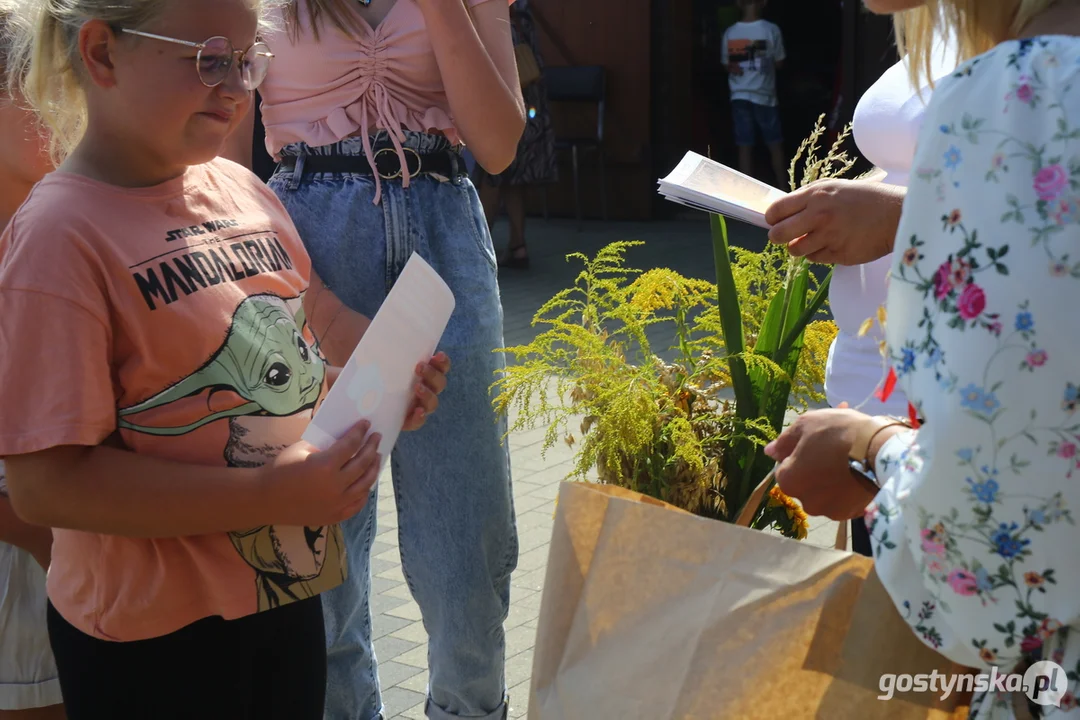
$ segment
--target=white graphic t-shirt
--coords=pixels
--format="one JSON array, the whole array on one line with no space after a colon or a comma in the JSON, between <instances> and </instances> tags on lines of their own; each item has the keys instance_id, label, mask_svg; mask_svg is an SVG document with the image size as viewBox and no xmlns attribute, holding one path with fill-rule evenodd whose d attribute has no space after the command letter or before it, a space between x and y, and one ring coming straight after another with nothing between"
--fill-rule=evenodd
<instances>
[{"instance_id":1,"label":"white graphic t-shirt","mask_svg":"<svg viewBox=\"0 0 1080 720\"><path fill-rule=\"evenodd\" d=\"M722 45L722 59L725 67L737 62L742 74L728 73L732 100L745 100L761 105L774 106L778 104L776 90L776 63L781 62L786 58L782 35L778 26L765 20L759 20L752 22L737 22L725 32Z\"/></svg>"}]
</instances>

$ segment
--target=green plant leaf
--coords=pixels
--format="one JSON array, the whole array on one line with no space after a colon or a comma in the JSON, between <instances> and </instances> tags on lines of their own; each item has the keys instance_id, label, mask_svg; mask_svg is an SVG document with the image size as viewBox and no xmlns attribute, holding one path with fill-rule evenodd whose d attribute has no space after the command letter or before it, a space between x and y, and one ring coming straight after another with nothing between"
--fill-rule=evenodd
<instances>
[{"instance_id":1,"label":"green plant leaf","mask_svg":"<svg viewBox=\"0 0 1080 720\"><path fill-rule=\"evenodd\" d=\"M718 297L718 306L724 347L729 356L741 356L745 351L745 342L740 300L732 269L726 222L723 217L715 214L711 216L712 239ZM758 414L752 386L745 362L739 357L733 357L730 363L732 384L736 398L738 417L745 419L756 418Z\"/></svg>"}]
</instances>

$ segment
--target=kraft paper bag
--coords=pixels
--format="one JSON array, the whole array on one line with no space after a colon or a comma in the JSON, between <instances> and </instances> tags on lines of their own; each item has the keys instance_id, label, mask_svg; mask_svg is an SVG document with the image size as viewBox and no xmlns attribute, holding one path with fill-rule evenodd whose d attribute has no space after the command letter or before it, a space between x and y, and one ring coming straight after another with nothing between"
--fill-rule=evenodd
<instances>
[{"instance_id":1,"label":"kraft paper bag","mask_svg":"<svg viewBox=\"0 0 1080 720\"><path fill-rule=\"evenodd\" d=\"M528 718L532 720L693 720L719 718L883 718L899 720L965 718L970 697L954 694L942 702L938 693L897 693L890 701L881 700L880 677L885 673L966 673L970 670L955 665L924 646L905 623L874 574L872 560L696 516L617 487L568 482L560 490L538 627Z\"/></svg>"}]
</instances>

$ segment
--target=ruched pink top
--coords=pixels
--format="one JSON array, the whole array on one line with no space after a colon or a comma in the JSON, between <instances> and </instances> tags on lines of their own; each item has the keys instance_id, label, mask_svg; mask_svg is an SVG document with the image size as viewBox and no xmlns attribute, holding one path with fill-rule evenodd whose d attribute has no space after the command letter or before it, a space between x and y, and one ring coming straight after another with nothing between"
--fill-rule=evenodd
<instances>
[{"instance_id":1,"label":"ruched pink top","mask_svg":"<svg viewBox=\"0 0 1080 720\"><path fill-rule=\"evenodd\" d=\"M275 55L268 76L260 88L267 149L276 160L283 146L300 141L312 147L328 145L360 133L368 161L374 163L370 137L375 130L386 129L405 169L407 165L401 145L405 138L403 130L442 132L454 144L460 143L422 11L415 0L398 0L376 29L361 20L365 33L359 38L338 31L331 23L322 23L318 42L314 37L306 1L298 0L301 31L297 37L285 25L284 16L265 40ZM464 0L470 8L492 0ZM380 201L381 191L377 177L376 204ZM408 186L408 172L404 173L403 183Z\"/></svg>"}]
</instances>

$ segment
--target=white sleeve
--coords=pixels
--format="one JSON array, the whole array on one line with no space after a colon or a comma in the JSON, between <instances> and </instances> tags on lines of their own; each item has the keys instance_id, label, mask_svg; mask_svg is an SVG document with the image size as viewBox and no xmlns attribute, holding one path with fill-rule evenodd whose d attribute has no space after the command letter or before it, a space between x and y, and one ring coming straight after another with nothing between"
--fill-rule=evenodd
<instances>
[{"instance_id":1,"label":"white sleeve","mask_svg":"<svg viewBox=\"0 0 1080 720\"><path fill-rule=\"evenodd\" d=\"M729 41L730 29L723 34L721 46L721 58L723 65L727 66L730 62L729 55Z\"/></svg>"},{"instance_id":2,"label":"white sleeve","mask_svg":"<svg viewBox=\"0 0 1080 720\"><path fill-rule=\"evenodd\" d=\"M773 60L776 62L783 62L786 58L786 52L782 33L779 27L774 25L774 41Z\"/></svg>"}]
</instances>

